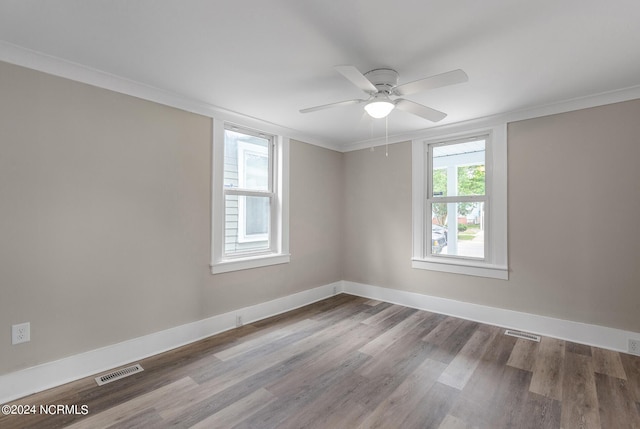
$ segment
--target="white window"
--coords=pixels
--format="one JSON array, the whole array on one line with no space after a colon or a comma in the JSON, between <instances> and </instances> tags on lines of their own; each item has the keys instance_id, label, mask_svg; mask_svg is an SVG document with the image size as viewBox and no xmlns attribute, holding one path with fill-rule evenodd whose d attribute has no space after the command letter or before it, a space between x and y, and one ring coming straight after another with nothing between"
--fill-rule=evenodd
<instances>
[{"instance_id":1,"label":"white window","mask_svg":"<svg viewBox=\"0 0 640 429\"><path fill-rule=\"evenodd\" d=\"M212 243L212 273L219 273L289 262L288 245L288 139L214 120L213 156Z\"/></svg>"},{"instance_id":2,"label":"white window","mask_svg":"<svg viewBox=\"0 0 640 429\"><path fill-rule=\"evenodd\" d=\"M466 133L414 141L412 149L413 165L413 267L417 268L504 279L508 279L507 248L507 183L506 130L503 126Z\"/></svg>"}]
</instances>

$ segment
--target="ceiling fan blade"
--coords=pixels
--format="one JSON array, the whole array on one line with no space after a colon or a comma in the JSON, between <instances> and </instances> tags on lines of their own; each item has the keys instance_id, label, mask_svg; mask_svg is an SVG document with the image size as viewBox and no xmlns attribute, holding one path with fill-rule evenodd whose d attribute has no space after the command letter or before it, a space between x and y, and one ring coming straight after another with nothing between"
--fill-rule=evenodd
<instances>
[{"instance_id":1,"label":"ceiling fan blade","mask_svg":"<svg viewBox=\"0 0 640 429\"><path fill-rule=\"evenodd\" d=\"M377 93L378 91L374 84L367 79L356 67L348 65L344 65L340 66L336 66L333 68L359 88L363 91L369 93Z\"/></svg>"},{"instance_id":2,"label":"ceiling fan blade","mask_svg":"<svg viewBox=\"0 0 640 429\"><path fill-rule=\"evenodd\" d=\"M353 99L355 100L350 100L333 103L302 109L301 108L300 113L308 113L326 109L336 107L349 105L358 104L365 102L367 100L357 99Z\"/></svg>"},{"instance_id":3,"label":"ceiling fan blade","mask_svg":"<svg viewBox=\"0 0 640 429\"><path fill-rule=\"evenodd\" d=\"M461 69L451 71L401 85L394 88L392 92L397 95L402 96L413 94L419 92L441 87L460 83L467 82L468 78L467 74Z\"/></svg>"},{"instance_id":4,"label":"ceiling fan blade","mask_svg":"<svg viewBox=\"0 0 640 429\"><path fill-rule=\"evenodd\" d=\"M433 122L438 122L446 117L448 115L446 113L439 111L417 103L404 99L399 99L395 101L395 107L400 110L408 112Z\"/></svg>"}]
</instances>

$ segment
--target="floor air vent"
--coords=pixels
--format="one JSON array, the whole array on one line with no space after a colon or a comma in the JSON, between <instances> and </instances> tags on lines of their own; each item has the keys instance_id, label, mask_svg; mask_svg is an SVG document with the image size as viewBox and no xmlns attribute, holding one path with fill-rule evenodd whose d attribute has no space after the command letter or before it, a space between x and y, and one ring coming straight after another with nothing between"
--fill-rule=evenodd
<instances>
[{"instance_id":1,"label":"floor air vent","mask_svg":"<svg viewBox=\"0 0 640 429\"><path fill-rule=\"evenodd\" d=\"M505 331L505 335L507 335L519 338L533 341L538 342L540 342L540 336L532 334L525 332L514 330L508 329Z\"/></svg>"},{"instance_id":2,"label":"floor air vent","mask_svg":"<svg viewBox=\"0 0 640 429\"><path fill-rule=\"evenodd\" d=\"M129 367L119 369L95 378L95 380L99 386L121 379L139 372L144 371L140 364L137 364Z\"/></svg>"}]
</instances>

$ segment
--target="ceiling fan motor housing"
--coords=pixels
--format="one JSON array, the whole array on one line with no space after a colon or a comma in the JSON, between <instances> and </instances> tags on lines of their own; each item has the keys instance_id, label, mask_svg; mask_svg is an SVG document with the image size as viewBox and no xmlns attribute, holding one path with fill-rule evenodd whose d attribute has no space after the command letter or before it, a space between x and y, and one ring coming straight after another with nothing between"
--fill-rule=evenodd
<instances>
[{"instance_id":1,"label":"ceiling fan motor housing","mask_svg":"<svg viewBox=\"0 0 640 429\"><path fill-rule=\"evenodd\" d=\"M398 74L396 70L385 68L371 70L363 75L377 88L379 92L383 92L387 94L390 94L392 90L398 83Z\"/></svg>"}]
</instances>

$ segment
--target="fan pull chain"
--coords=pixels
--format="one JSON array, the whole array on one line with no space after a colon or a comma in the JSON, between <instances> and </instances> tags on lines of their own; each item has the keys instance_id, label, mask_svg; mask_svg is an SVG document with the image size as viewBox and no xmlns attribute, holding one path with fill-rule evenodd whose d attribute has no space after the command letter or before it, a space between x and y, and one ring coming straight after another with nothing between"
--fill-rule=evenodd
<instances>
[{"instance_id":1,"label":"fan pull chain","mask_svg":"<svg viewBox=\"0 0 640 429\"><path fill-rule=\"evenodd\" d=\"M385 119L385 156L388 157L388 116L386 116Z\"/></svg>"},{"instance_id":2,"label":"fan pull chain","mask_svg":"<svg viewBox=\"0 0 640 429\"><path fill-rule=\"evenodd\" d=\"M370 120L370 140L374 139L373 138L373 135L374 121L372 120ZM370 151L373 152L375 151L374 146L371 146Z\"/></svg>"}]
</instances>

